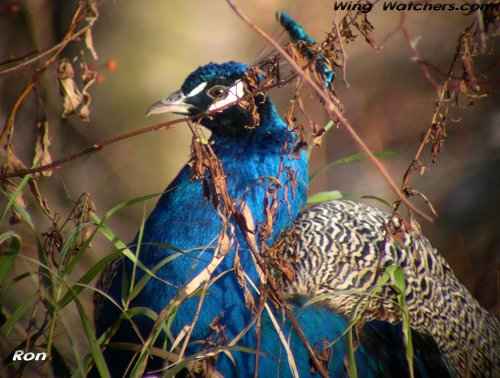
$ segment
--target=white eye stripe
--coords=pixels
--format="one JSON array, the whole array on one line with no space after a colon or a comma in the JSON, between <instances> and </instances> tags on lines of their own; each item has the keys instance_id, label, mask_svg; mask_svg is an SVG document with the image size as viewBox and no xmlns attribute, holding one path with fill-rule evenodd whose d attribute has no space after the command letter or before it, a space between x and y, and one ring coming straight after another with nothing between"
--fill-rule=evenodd
<instances>
[{"instance_id":1,"label":"white eye stripe","mask_svg":"<svg viewBox=\"0 0 500 378\"><path fill-rule=\"evenodd\" d=\"M202 92L205 87L206 87L207 83L208 82L202 82L187 94L186 97L190 97L195 96L201 92Z\"/></svg>"},{"instance_id":2,"label":"white eye stripe","mask_svg":"<svg viewBox=\"0 0 500 378\"><path fill-rule=\"evenodd\" d=\"M244 88L243 83L240 79L231 87L227 89L227 95L226 97L211 104L208 110L210 111L219 109L230 103L236 102L243 97L244 93Z\"/></svg>"}]
</instances>

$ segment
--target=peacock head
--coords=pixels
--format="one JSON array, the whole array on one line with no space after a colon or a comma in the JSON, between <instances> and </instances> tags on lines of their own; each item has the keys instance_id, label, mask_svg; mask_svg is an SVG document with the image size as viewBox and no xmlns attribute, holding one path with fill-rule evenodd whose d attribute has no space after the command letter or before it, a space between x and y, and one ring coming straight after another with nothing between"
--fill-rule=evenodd
<instances>
[{"instance_id":1,"label":"peacock head","mask_svg":"<svg viewBox=\"0 0 500 378\"><path fill-rule=\"evenodd\" d=\"M180 89L152 105L146 115L166 113L173 113L190 116L199 115L209 112L207 116L202 116L201 123L212 131L214 135L237 135L248 132L249 128L243 126L249 126L252 122L253 118L250 111L238 105L237 101L245 96L243 76L249 70L249 66L236 62L229 62L221 64L210 63L197 69L188 76ZM265 103L262 95L256 101L258 110Z\"/></svg>"}]
</instances>

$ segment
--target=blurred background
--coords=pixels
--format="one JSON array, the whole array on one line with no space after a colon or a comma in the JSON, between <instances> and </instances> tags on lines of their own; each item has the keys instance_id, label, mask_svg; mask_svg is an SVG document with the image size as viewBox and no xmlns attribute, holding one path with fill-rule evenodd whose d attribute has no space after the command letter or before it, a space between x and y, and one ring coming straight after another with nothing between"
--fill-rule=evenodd
<instances>
[{"instance_id":1,"label":"blurred background","mask_svg":"<svg viewBox=\"0 0 500 378\"><path fill-rule=\"evenodd\" d=\"M82 122L76 115L62 120L62 98L57 90L56 64L43 75L38 86L46 108L51 140L50 152L54 159L76 152L108 138L176 118L172 115L143 117L149 106L180 87L185 77L197 67L210 61L221 62L231 60L253 63L264 45L263 41L235 15L224 1L141 0L104 1L99 6L100 16L93 29L94 46L100 59L86 59L100 74L89 90L92 99L89 122ZM428 150L422 155L430 170L424 175L413 174L411 186L427 195L439 214L434 223L421 221L424 233L447 259L459 278L489 311L499 315L500 215L500 136L499 55L489 48L486 55L478 58L475 72L483 72L481 88L490 95L460 109L455 108L449 118L444 152L439 155L436 164L431 164ZM344 113L373 151L396 150L400 155L382 160L398 185L434 115L436 90L425 80L406 40L398 32L380 49L373 49L360 37L347 48L347 88L338 72L336 89L344 107ZM144 134L112 145L64 165L49 178L41 178L40 187L52 210L64 218L82 193L89 192L100 216L119 203L139 196L162 191L188 159L191 136L187 126L180 124L173 129ZM65 0L0 1L0 62L25 55L39 48L45 49L58 43L67 31L78 2ZM455 53L459 35L474 17L448 12L407 12L405 23L423 58L446 71ZM248 2L239 0L236 4L264 30L272 34L278 30L275 11L286 11L300 22L315 39L321 41L332 27L333 1L315 0L263 0ZM311 193L328 190L339 190L346 196L374 195L392 203L396 198L384 180L369 161L333 166L312 184ZM346 130L334 127L326 136L321 147L314 150L311 173L331 161L360 151ZM14 148L27 165L32 158L35 135L34 96L29 95L21 107L15 121ZM8 114L33 72L36 63L12 74L0 76L0 125L4 125ZM154 207L155 199L145 204L128 207L111 218L108 224L122 240L130 242L144 216ZM367 16L374 26L376 39L379 43L400 21L400 12L383 12L380 3ZM79 270L83 273L114 247L98 238ZM35 257L36 245L28 225L21 224L10 227L23 237L23 255ZM30 212L39 233L45 232L51 224L28 194ZM293 90L292 86L272 91L271 95L283 115ZM305 99L308 112L322 125L328 121L316 99L311 96ZM4 300L13 310L23 301L22 295L10 295ZM62 55L71 58L79 53L71 44ZM92 291L88 290L82 297L90 312ZM18 274L30 266L27 262L11 273ZM433 77L440 83L445 79L436 73ZM425 209L425 203L416 199L417 206ZM79 321L68 316L64 322ZM7 203L2 197L0 209ZM371 205L384 206L372 200ZM26 292L37 289L26 286Z\"/></svg>"}]
</instances>

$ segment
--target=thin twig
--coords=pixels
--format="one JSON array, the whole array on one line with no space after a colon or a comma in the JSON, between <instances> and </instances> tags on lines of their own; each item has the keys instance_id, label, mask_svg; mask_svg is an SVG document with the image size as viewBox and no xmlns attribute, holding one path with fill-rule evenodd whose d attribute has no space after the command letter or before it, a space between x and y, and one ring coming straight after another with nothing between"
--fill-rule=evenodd
<instances>
[{"instance_id":1,"label":"thin twig","mask_svg":"<svg viewBox=\"0 0 500 378\"><path fill-rule=\"evenodd\" d=\"M106 146L116 142L149 132L168 129L173 127L174 124L180 123L186 120L186 118L181 118L175 120L159 124L120 135L105 140L99 143L73 154L69 155L45 165L34 168L9 172L0 175L0 180L15 177L23 177L30 174L38 173L44 171L55 170L65 163L76 159L93 152L100 150Z\"/></svg>"},{"instance_id":2,"label":"thin twig","mask_svg":"<svg viewBox=\"0 0 500 378\"><path fill-rule=\"evenodd\" d=\"M39 54L26 60L12 67L0 71L0 77L14 72L20 70L24 67L34 63L52 52L62 48L63 50L68 43L72 42L83 34L90 28L94 25L91 22L73 35L67 37L57 44L49 48L44 51L38 51L29 55L38 53Z\"/></svg>"},{"instance_id":3,"label":"thin twig","mask_svg":"<svg viewBox=\"0 0 500 378\"><path fill-rule=\"evenodd\" d=\"M406 20L406 11L402 11L398 25L385 36L380 44L379 43L377 49L383 49L388 40L390 39L398 32L403 28Z\"/></svg>"},{"instance_id":4,"label":"thin twig","mask_svg":"<svg viewBox=\"0 0 500 378\"><path fill-rule=\"evenodd\" d=\"M419 63L425 60L421 58L419 50L417 49L418 37L416 39L412 40L409 32L405 25L400 30L408 43L409 46L413 53L414 57L413 59L418 63L423 75L427 82L429 82L436 91L439 92L441 85L434 80L431 74L426 65Z\"/></svg>"},{"instance_id":5,"label":"thin twig","mask_svg":"<svg viewBox=\"0 0 500 378\"><path fill-rule=\"evenodd\" d=\"M342 79L347 88L351 87L347 79L347 65L348 57L347 52L345 49L344 43L342 40L339 28L338 29L337 16L337 12L334 12L334 18L333 23L336 34L342 54Z\"/></svg>"}]
</instances>

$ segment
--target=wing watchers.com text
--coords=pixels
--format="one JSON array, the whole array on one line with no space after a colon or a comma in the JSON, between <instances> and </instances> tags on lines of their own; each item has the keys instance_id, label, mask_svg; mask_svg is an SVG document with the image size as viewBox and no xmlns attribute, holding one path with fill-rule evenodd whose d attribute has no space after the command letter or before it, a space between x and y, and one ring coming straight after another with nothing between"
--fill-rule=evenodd
<instances>
[{"instance_id":1,"label":"wing watchers.com text","mask_svg":"<svg viewBox=\"0 0 500 378\"><path fill-rule=\"evenodd\" d=\"M465 3L459 2L455 3L425 2L414 2L405 3L393 1L386 1L373 4L368 2L364 3L360 3L349 1L337 1L333 3L333 9L336 11L342 10L351 11L359 11L365 13L370 12L375 6L380 7L385 11L459 11L467 14L478 11L488 11L498 9L500 8L500 3L484 3L480 4L474 3Z\"/></svg>"}]
</instances>

